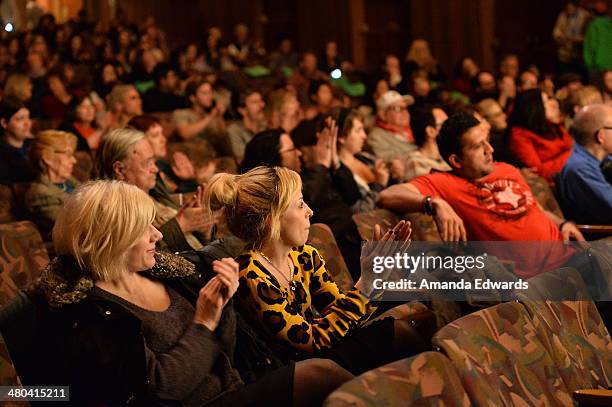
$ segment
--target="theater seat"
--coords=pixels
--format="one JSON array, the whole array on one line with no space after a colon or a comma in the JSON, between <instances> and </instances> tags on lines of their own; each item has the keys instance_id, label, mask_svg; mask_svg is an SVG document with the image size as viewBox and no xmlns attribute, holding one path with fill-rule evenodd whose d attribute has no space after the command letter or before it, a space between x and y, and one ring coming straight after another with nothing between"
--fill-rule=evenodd
<instances>
[{"instance_id":1,"label":"theater seat","mask_svg":"<svg viewBox=\"0 0 612 407\"><path fill-rule=\"evenodd\" d=\"M14 211L15 200L13 192L10 186L6 185L0 185L0 223L7 223L17 221Z\"/></svg>"},{"instance_id":2,"label":"theater seat","mask_svg":"<svg viewBox=\"0 0 612 407\"><path fill-rule=\"evenodd\" d=\"M435 406L458 407L471 406L468 396L449 359L437 352L424 352L413 357L397 361L367 372L342 385L329 396L324 403L325 407L374 406Z\"/></svg>"},{"instance_id":3,"label":"theater seat","mask_svg":"<svg viewBox=\"0 0 612 407\"><path fill-rule=\"evenodd\" d=\"M550 272L541 274L529 279L529 290L515 290L515 295L523 304L529 313L540 338L558 369L563 380L570 391L599 388L606 389L612 386L612 340L595 305L591 300L589 292L580 275L575 269L563 268Z\"/></svg>"},{"instance_id":4,"label":"theater seat","mask_svg":"<svg viewBox=\"0 0 612 407\"><path fill-rule=\"evenodd\" d=\"M379 224L383 234L390 228L394 227L400 219L397 215L390 211L385 209L377 209L375 210L358 213L352 216L353 220L357 227L361 239L365 241L372 239L375 224Z\"/></svg>"},{"instance_id":5,"label":"theater seat","mask_svg":"<svg viewBox=\"0 0 612 407\"><path fill-rule=\"evenodd\" d=\"M523 305L515 302L497 305L461 318L442 328L433 338L433 344L444 352L452 361L470 398L475 405L488 406L534 405L551 406L573 406L572 398L556 367L541 340Z\"/></svg>"},{"instance_id":6,"label":"theater seat","mask_svg":"<svg viewBox=\"0 0 612 407\"><path fill-rule=\"evenodd\" d=\"M18 292L31 284L50 260L40 235L33 223L28 221L18 222L0 225L0 308L8 303Z\"/></svg>"},{"instance_id":7,"label":"theater seat","mask_svg":"<svg viewBox=\"0 0 612 407\"><path fill-rule=\"evenodd\" d=\"M349 290L353 288L354 284L343 257L339 249L332 231L327 225L320 223L315 223L310 226L309 236L307 243L315 247L319 252L325 261L327 270L332 276L337 285L344 290Z\"/></svg>"},{"instance_id":8,"label":"theater seat","mask_svg":"<svg viewBox=\"0 0 612 407\"><path fill-rule=\"evenodd\" d=\"M17 373L3 337L0 334L0 386L20 386L21 382ZM27 403L24 405L28 405Z\"/></svg>"}]
</instances>

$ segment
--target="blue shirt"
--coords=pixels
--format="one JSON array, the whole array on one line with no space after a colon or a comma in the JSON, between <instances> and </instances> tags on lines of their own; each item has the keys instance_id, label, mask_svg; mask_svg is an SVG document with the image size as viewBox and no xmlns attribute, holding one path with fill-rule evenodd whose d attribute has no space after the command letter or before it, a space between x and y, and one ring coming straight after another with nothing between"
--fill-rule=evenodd
<instances>
[{"instance_id":1,"label":"blue shirt","mask_svg":"<svg viewBox=\"0 0 612 407\"><path fill-rule=\"evenodd\" d=\"M557 188L562 209L567 218L581 224L603 224L608 225L612 224L612 185L605 178L600 168L600 161L590 153L582 145L575 144L572 155L567 160L559 176Z\"/></svg>"}]
</instances>

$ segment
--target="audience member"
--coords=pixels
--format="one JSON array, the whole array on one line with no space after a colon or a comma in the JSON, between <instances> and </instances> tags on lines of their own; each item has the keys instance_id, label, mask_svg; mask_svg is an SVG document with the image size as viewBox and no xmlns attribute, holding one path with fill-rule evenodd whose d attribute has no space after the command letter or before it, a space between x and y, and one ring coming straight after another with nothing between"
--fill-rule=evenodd
<instances>
[{"instance_id":1,"label":"audience member","mask_svg":"<svg viewBox=\"0 0 612 407\"><path fill-rule=\"evenodd\" d=\"M97 149L101 141L102 136L106 131L109 125L105 125L100 126L96 119L96 108L90 96L75 96L70 101L66 115L66 120L60 127L60 129L71 133L77 136L78 141L76 150L91 152ZM105 114L102 118L107 121L110 117Z\"/></svg>"},{"instance_id":2,"label":"audience member","mask_svg":"<svg viewBox=\"0 0 612 407\"><path fill-rule=\"evenodd\" d=\"M196 169L187 155L181 151L175 151L172 155L172 161L168 161L167 138L164 134L164 130L159 121L154 116L142 115L131 119L128 125L144 133L146 138L151 145L155 157L158 170L155 188L150 191L150 195L157 199L162 199L170 193L180 193L195 192L198 186Z\"/></svg>"},{"instance_id":3,"label":"audience member","mask_svg":"<svg viewBox=\"0 0 612 407\"><path fill-rule=\"evenodd\" d=\"M206 193L207 204L212 210L223 209L231 232L247 243L247 252L236 260L240 263L240 287L237 298L239 308L266 336L283 358L298 359L320 355L330 357L353 373L358 374L394 359L428 349L427 338L423 338L403 319L384 318L365 326L361 325L375 309L364 295L366 288L364 279L360 278L353 289L344 293L334 282L316 248L306 244L313 212L304 201L300 177L296 172L280 167L257 167L241 175L220 174L214 177ZM402 221L386 234L383 241L408 241L411 232L409 223ZM268 315L276 315L273 322ZM315 318L314 309L320 314Z\"/></svg>"},{"instance_id":4,"label":"audience member","mask_svg":"<svg viewBox=\"0 0 612 407\"><path fill-rule=\"evenodd\" d=\"M612 154L612 107L601 104L593 104L585 107L577 113L571 130L576 142L573 147L573 151L563 167L558 179L557 188L561 206L566 217L578 223L612 225L612 185L605 177L600 167L603 161L610 158Z\"/></svg>"},{"instance_id":5,"label":"audience member","mask_svg":"<svg viewBox=\"0 0 612 407\"><path fill-rule=\"evenodd\" d=\"M133 129L116 129L105 136L98 152L98 175L104 179L114 179L127 182L137 186L148 194L155 186L158 169L155 164L155 157L151 146L144 133ZM199 189L193 198L181 208L168 197L164 199L157 198L154 202L156 210L154 224L162 231L164 244L170 251L184 251L202 249L202 243L209 239L214 221L206 215L205 210L201 205L201 193ZM197 237L194 233L201 233L201 238Z\"/></svg>"},{"instance_id":6,"label":"audience member","mask_svg":"<svg viewBox=\"0 0 612 407\"><path fill-rule=\"evenodd\" d=\"M225 124L223 117L226 107L222 102L215 100L213 87L211 83L204 81L196 81L188 84L186 90L186 95L192 107L184 109L174 110L173 117L178 135L184 140L190 140L197 137L204 139L212 140L220 133L225 131Z\"/></svg>"},{"instance_id":7,"label":"audience member","mask_svg":"<svg viewBox=\"0 0 612 407\"><path fill-rule=\"evenodd\" d=\"M78 405L99 404L112 405L130 403L141 405L181 404L193 406L210 406L319 405L334 388L353 376L330 360L314 359L290 364L268 373L249 385L245 384L234 363L237 354L244 353L244 337L237 339L236 317L230 301L238 287L238 264L230 257L212 263L211 277L208 281L180 256L155 252L155 245L163 236L151 223L155 215L155 205L145 192L134 186L115 181L99 181L83 186L73 195L59 214L53 236L58 255L43 272L31 293L43 316L37 327L41 345L31 351L37 353L43 382L63 383L71 387L70 400ZM250 349L249 357L264 364L266 355L260 347Z\"/></svg>"},{"instance_id":8,"label":"audience member","mask_svg":"<svg viewBox=\"0 0 612 407\"><path fill-rule=\"evenodd\" d=\"M21 182L30 182L34 180L36 176L35 172L27 157L27 152L29 148L29 140L33 137L31 131L32 123L30 119L29 111L20 100L11 98L4 100L0 106L0 123L2 133L0 137L0 184L9 184Z\"/></svg>"},{"instance_id":9,"label":"audience member","mask_svg":"<svg viewBox=\"0 0 612 407\"><path fill-rule=\"evenodd\" d=\"M142 114L142 100L136 88L132 85L125 85L121 84L113 87L107 98L109 111L112 113L111 128L122 128L126 126L128 121L133 117Z\"/></svg>"},{"instance_id":10,"label":"audience member","mask_svg":"<svg viewBox=\"0 0 612 407\"><path fill-rule=\"evenodd\" d=\"M243 159L245 146L252 138L256 134L266 129L265 103L260 92L252 89L245 89L240 95L237 108L238 112L241 116L242 120L237 121L228 126L227 132L231 150L233 156L240 163Z\"/></svg>"},{"instance_id":11,"label":"audience member","mask_svg":"<svg viewBox=\"0 0 612 407\"><path fill-rule=\"evenodd\" d=\"M585 29L590 17L589 13L578 5L578 1L572 0L567 2L564 9L560 12L555 23L552 35L557 44L559 67L559 72L569 72L580 73L583 71L581 50L584 39Z\"/></svg>"},{"instance_id":12,"label":"audience member","mask_svg":"<svg viewBox=\"0 0 612 407\"><path fill-rule=\"evenodd\" d=\"M352 173L360 192L361 197L352 207L353 212L358 213L376 209L376 199L380 191L387 187L390 183L402 178L404 173L403 163L399 160L394 160L395 179L391 180L392 174L384 161L368 153L362 152L367 136L364 129L363 120L356 111L343 108L334 108L330 113L331 118L336 121L338 127L337 146L338 156L340 160Z\"/></svg>"},{"instance_id":13,"label":"audience member","mask_svg":"<svg viewBox=\"0 0 612 407\"><path fill-rule=\"evenodd\" d=\"M585 65L592 79L601 71L608 70L612 70L612 53L610 52L608 44L612 43L612 19L608 12L608 5L603 1L597 1L595 8L595 18L588 24L584 40L583 55Z\"/></svg>"},{"instance_id":14,"label":"audience member","mask_svg":"<svg viewBox=\"0 0 612 407\"><path fill-rule=\"evenodd\" d=\"M510 150L508 143L508 131L507 115L496 100L488 98L480 101L475 107L478 112L482 117L490 126L489 137L489 142L495 152L496 161L504 162L520 168L525 166Z\"/></svg>"},{"instance_id":15,"label":"audience member","mask_svg":"<svg viewBox=\"0 0 612 407\"><path fill-rule=\"evenodd\" d=\"M451 168L440 155L437 140L441 127L448 117L444 110L438 107L430 106L416 105L410 110L411 118L411 124L416 146L419 148L407 157L403 179L408 181L419 176L428 174L433 171L450 171Z\"/></svg>"},{"instance_id":16,"label":"audience member","mask_svg":"<svg viewBox=\"0 0 612 407\"><path fill-rule=\"evenodd\" d=\"M573 141L568 133L562 125L558 103L555 99L550 98L538 89L534 89L519 93L509 120L510 132L509 145L511 152L528 167L532 168L549 182L553 182L555 174L559 172L570 154Z\"/></svg>"},{"instance_id":17,"label":"audience member","mask_svg":"<svg viewBox=\"0 0 612 407\"><path fill-rule=\"evenodd\" d=\"M187 103L186 98L176 93L179 87L179 80L174 69L169 64L161 63L155 67L153 72L156 85L143 94L143 104L145 112L170 112L178 109L187 107Z\"/></svg>"},{"instance_id":18,"label":"audience member","mask_svg":"<svg viewBox=\"0 0 612 407\"><path fill-rule=\"evenodd\" d=\"M405 163L409 155L413 153L416 149L412 132L410 128L410 115L408 109L408 105L414 104L414 98L409 95L401 95L395 91L388 91L379 98L376 103L377 111L376 125L369 133L366 143L373 153L378 157L389 163L396 158L398 158Z\"/></svg>"},{"instance_id":19,"label":"audience member","mask_svg":"<svg viewBox=\"0 0 612 407\"><path fill-rule=\"evenodd\" d=\"M77 144L77 137L71 133L54 130L47 130L38 133L32 142L28 153L30 161L37 171L37 178L30 186L25 195L24 201L30 218L34 221L45 240L50 240L52 230L57 214L64 204L69 195L73 193L79 182L72 176L73 167L76 162L74 155Z\"/></svg>"},{"instance_id":20,"label":"audience member","mask_svg":"<svg viewBox=\"0 0 612 407\"><path fill-rule=\"evenodd\" d=\"M488 131L474 116L463 113L459 113L450 117L442 127L438 143L441 155L452 166L452 172L430 174L415 179L408 183L390 187L379 195L379 205L402 213L424 211L433 216L443 241L542 241L547 242L574 239L585 240L573 222L567 222L542 209L534 198L530 188L518 169L505 163L495 163L493 159L493 149L489 143ZM524 253L520 254L513 251L503 253L504 247L499 247L501 258L511 259L516 263L515 272L522 277L528 277L543 272L544 268L552 270L569 261L574 252L559 245L548 244L538 245L534 244Z\"/></svg>"},{"instance_id":21,"label":"audience member","mask_svg":"<svg viewBox=\"0 0 612 407\"><path fill-rule=\"evenodd\" d=\"M286 167L300 174L304 185L305 201L317 211L313 221L327 224L333 232L341 252L351 272L355 274L359 267L359 247L361 240L358 234L356 226L353 220L351 207L360 197L359 189L350 170L340 160L337 153L337 131L326 127L319 137L315 150L315 163L313 167L302 170L301 158L302 154L300 150L296 148L291 139L283 130L278 129L268 130L258 134L246 145L245 156L240 168L241 173L262 165Z\"/></svg>"}]
</instances>

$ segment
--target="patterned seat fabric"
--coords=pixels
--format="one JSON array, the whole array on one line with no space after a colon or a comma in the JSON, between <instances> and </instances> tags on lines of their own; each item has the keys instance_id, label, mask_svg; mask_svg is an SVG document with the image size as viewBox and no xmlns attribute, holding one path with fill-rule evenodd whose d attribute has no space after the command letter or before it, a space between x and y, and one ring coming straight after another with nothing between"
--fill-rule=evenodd
<instances>
[{"instance_id":1,"label":"patterned seat fabric","mask_svg":"<svg viewBox=\"0 0 612 407\"><path fill-rule=\"evenodd\" d=\"M311 225L309 233L308 243L315 247L320 253L326 263L326 269L332 276L337 285L344 290L349 290L353 288L354 284L344 259L341 253L331 230L326 224L316 223Z\"/></svg>"},{"instance_id":2,"label":"patterned seat fabric","mask_svg":"<svg viewBox=\"0 0 612 407\"><path fill-rule=\"evenodd\" d=\"M385 209L376 209L376 210L359 213L352 216L353 220L357 226L359 234L362 240L366 241L371 239L373 235L373 229L376 224L380 224L383 233L397 224L399 217L392 212Z\"/></svg>"},{"instance_id":3,"label":"patterned seat fabric","mask_svg":"<svg viewBox=\"0 0 612 407\"><path fill-rule=\"evenodd\" d=\"M0 223L6 223L13 222L17 220L15 216L13 211L15 203L15 198L12 189L7 185L0 185Z\"/></svg>"},{"instance_id":4,"label":"patterned seat fabric","mask_svg":"<svg viewBox=\"0 0 612 407\"><path fill-rule=\"evenodd\" d=\"M41 237L34 224L28 221L0 225L0 308L7 303L22 289L30 285L38 276L40 272L49 262L49 258Z\"/></svg>"},{"instance_id":5,"label":"patterned seat fabric","mask_svg":"<svg viewBox=\"0 0 612 407\"><path fill-rule=\"evenodd\" d=\"M410 214L406 214L406 219L410 221L413 232L412 233L412 240L419 241L441 241L435 222L431 216L421 213L412 213Z\"/></svg>"},{"instance_id":6,"label":"patterned seat fabric","mask_svg":"<svg viewBox=\"0 0 612 407\"><path fill-rule=\"evenodd\" d=\"M458 319L440 330L433 338L434 345L444 350L453 363L470 398L474 404L484 406L573 406L572 398L549 354L537 335L536 330L524 307L518 303L503 303Z\"/></svg>"},{"instance_id":7,"label":"patterned seat fabric","mask_svg":"<svg viewBox=\"0 0 612 407\"><path fill-rule=\"evenodd\" d=\"M5 342L0 334L0 386L13 386L20 385L21 383L15 369L14 365L10 356Z\"/></svg>"},{"instance_id":8,"label":"patterned seat fabric","mask_svg":"<svg viewBox=\"0 0 612 407\"><path fill-rule=\"evenodd\" d=\"M333 392L324 403L324 407L373 406L470 406L470 401L450 361L443 355L437 352L424 352L416 356L391 363L365 373L346 383Z\"/></svg>"},{"instance_id":9,"label":"patterned seat fabric","mask_svg":"<svg viewBox=\"0 0 612 407\"><path fill-rule=\"evenodd\" d=\"M529 279L529 290L516 292L516 296L526 307L533 321L539 336L557 367L569 391L594 388L609 388L612 384L612 340L595 305L590 299L588 290L578 272L570 268L564 268L547 273Z\"/></svg>"},{"instance_id":10,"label":"patterned seat fabric","mask_svg":"<svg viewBox=\"0 0 612 407\"><path fill-rule=\"evenodd\" d=\"M532 190L532 194L544 209L556 215L561 218L564 218L560 207L550 186L543 177L529 175L524 178ZM524 171L522 175L525 175Z\"/></svg>"}]
</instances>

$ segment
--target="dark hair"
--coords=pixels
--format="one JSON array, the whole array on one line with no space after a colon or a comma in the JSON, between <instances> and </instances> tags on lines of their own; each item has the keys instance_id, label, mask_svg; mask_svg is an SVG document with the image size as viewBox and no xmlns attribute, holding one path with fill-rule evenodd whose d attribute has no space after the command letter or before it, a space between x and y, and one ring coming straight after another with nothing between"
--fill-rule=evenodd
<instances>
[{"instance_id":1,"label":"dark hair","mask_svg":"<svg viewBox=\"0 0 612 407\"><path fill-rule=\"evenodd\" d=\"M414 105L410 110L410 125L416 145L420 147L424 144L427 138L426 128L429 126L435 129L436 123L433 113L434 106L430 105Z\"/></svg>"},{"instance_id":2,"label":"dark hair","mask_svg":"<svg viewBox=\"0 0 612 407\"><path fill-rule=\"evenodd\" d=\"M189 82L187 86L186 87L185 93L187 98L189 99L190 97L195 95L200 87L201 86L205 84L208 84L214 89L213 85L209 82L205 80L201 79Z\"/></svg>"},{"instance_id":3,"label":"dark hair","mask_svg":"<svg viewBox=\"0 0 612 407\"><path fill-rule=\"evenodd\" d=\"M450 162L449 157L454 154L460 157L462 156L463 143L462 140L463 135L472 128L479 125L481 123L472 115L463 112L454 114L446 120L442 126L437 142L441 156L446 162Z\"/></svg>"},{"instance_id":4,"label":"dark hair","mask_svg":"<svg viewBox=\"0 0 612 407\"><path fill-rule=\"evenodd\" d=\"M258 166L282 166L281 162L280 147L280 137L286 132L281 129L269 129L256 134L246 145L244 157L240 167L240 173L244 173Z\"/></svg>"},{"instance_id":5,"label":"dark hair","mask_svg":"<svg viewBox=\"0 0 612 407\"><path fill-rule=\"evenodd\" d=\"M318 91L321 86L327 86L331 89L332 89L331 85L328 81L324 80L312 80L309 85L308 94L310 98L312 98L316 95Z\"/></svg>"},{"instance_id":6,"label":"dark hair","mask_svg":"<svg viewBox=\"0 0 612 407\"><path fill-rule=\"evenodd\" d=\"M10 121L11 117L16 114L19 110L23 108L27 108L25 104L19 99L15 97L9 97L4 100L0 105L0 119L5 119L7 122Z\"/></svg>"},{"instance_id":7,"label":"dark hair","mask_svg":"<svg viewBox=\"0 0 612 407\"><path fill-rule=\"evenodd\" d=\"M148 130L154 125L156 124L161 126L160 121L155 117L151 115L139 115L132 118L127 124L131 127L144 133Z\"/></svg>"},{"instance_id":8,"label":"dark hair","mask_svg":"<svg viewBox=\"0 0 612 407\"><path fill-rule=\"evenodd\" d=\"M546 135L549 131L549 127L546 120L545 108L542 99L542 91L539 89L531 89L517 94L514 106L509 118L509 128L516 127L522 127L542 137Z\"/></svg>"},{"instance_id":9,"label":"dark hair","mask_svg":"<svg viewBox=\"0 0 612 407\"><path fill-rule=\"evenodd\" d=\"M83 95L81 96L73 96L69 102L67 107L67 111L65 117L65 122L71 124L77 121L77 115L76 111L83 101L87 99L91 99L89 95Z\"/></svg>"},{"instance_id":10,"label":"dark hair","mask_svg":"<svg viewBox=\"0 0 612 407\"><path fill-rule=\"evenodd\" d=\"M250 96L255 93L262 93L258 90L253 88L247 88L245 89L239 93L239 96L237 100L236 108L242 108L246 107L246 99Z\"/></svg>"},{"instance_id":11,"label":"dark hair","mask_svg":"<svg viewBox=\"0 0 612 407\"><path fill-rule=\"evenodd\" d=\"M166 78L169 72L173 71L174 73L175 69L174 68L171 64L163 62L165 63L158 63L155 67L153 71L153 76L156 83L159 84L161 80L162 79Z\"/></svg>"}]
</instances>

